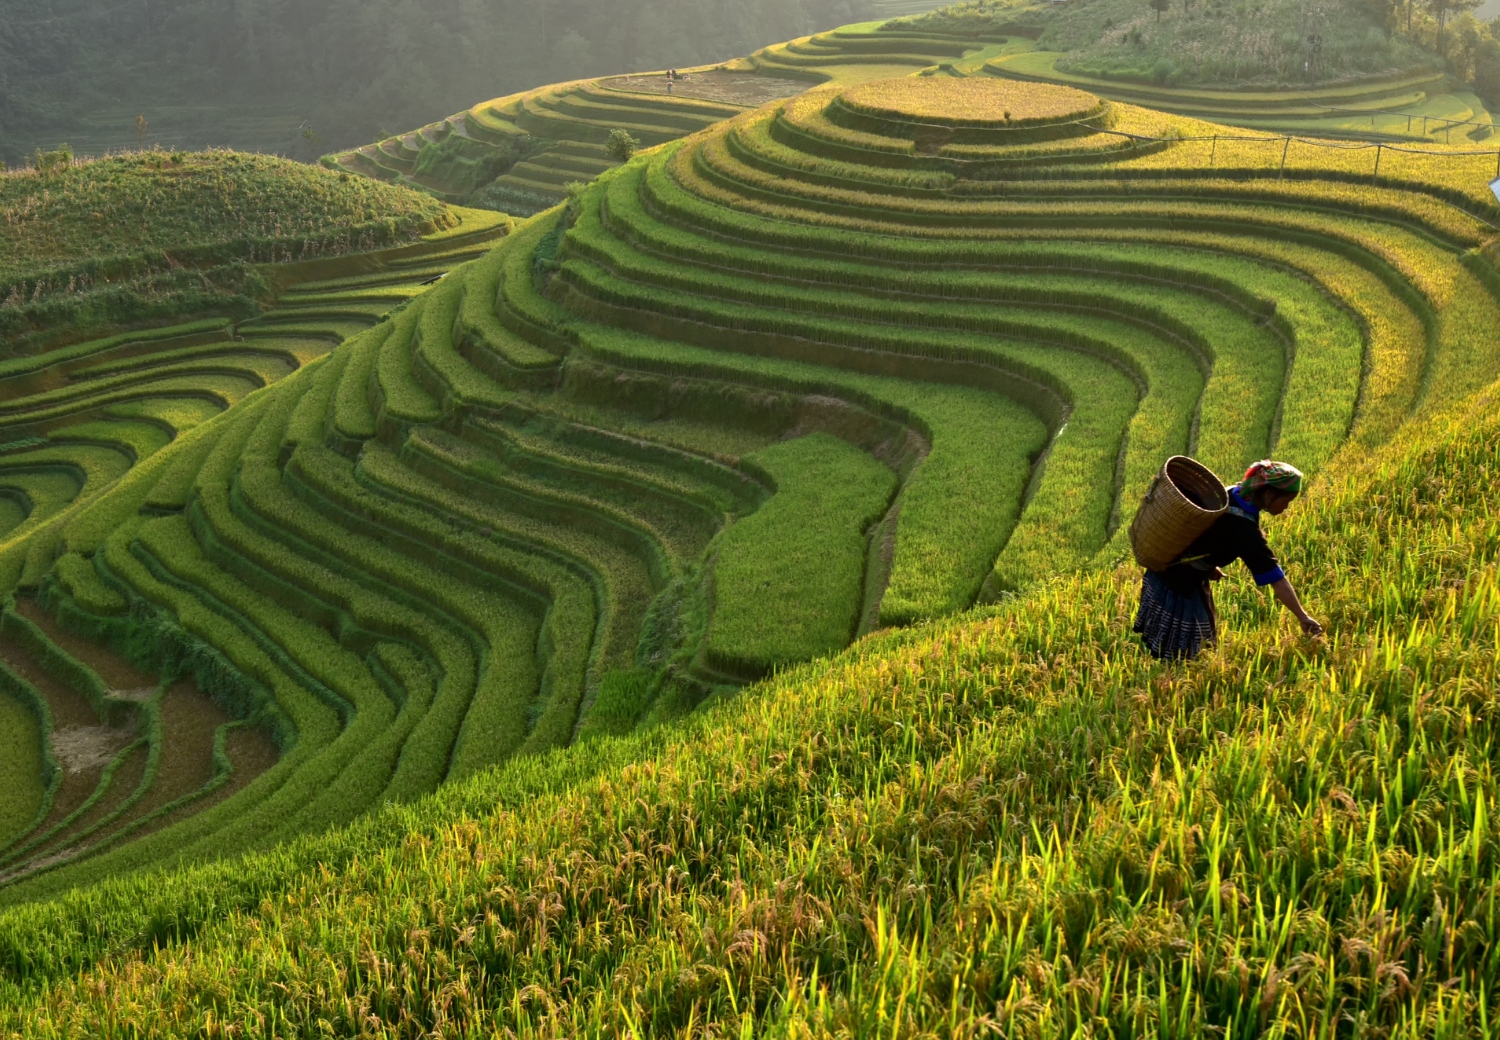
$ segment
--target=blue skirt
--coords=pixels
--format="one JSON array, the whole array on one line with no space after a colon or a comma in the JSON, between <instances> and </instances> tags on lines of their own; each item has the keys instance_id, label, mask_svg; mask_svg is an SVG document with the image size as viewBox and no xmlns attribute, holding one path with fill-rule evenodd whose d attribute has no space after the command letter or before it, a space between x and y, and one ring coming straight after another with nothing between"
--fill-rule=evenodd
<instances>
[{"instance_id":1,"label":"blue skirt","mask_svg":"<svg viewBox=\"0 0 1500 1040\"><path fill-rule=\"evenodd\" d=\"M1205 643L1213 643L1216 633L1216 617L1211 588L1206 580L1199 591L1186 595L1173 591L1160 573L1147 570L1144 575L1139 609L1134 625L1134 632L1140 635L1148 651L1157 659L1179 659L1195 657Z\"/></svg>"}]
</instances>

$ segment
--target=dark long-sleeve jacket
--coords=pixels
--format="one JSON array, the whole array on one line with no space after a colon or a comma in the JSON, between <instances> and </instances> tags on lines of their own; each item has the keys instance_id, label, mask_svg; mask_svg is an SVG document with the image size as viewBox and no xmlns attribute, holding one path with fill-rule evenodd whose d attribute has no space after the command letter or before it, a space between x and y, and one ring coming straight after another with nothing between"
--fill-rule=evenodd
<instances>
[{"instance_id":1,"label":"dark long-sleeve jacket","mask_svg":"<svg viewBox=\"0 0 1500 1040\"><path fill-rule=\"evenodd\" d=\"M1214 569L1228 566L1237 560L1243 561L1258 585L1265 586L1284 578L1285 574L1260 529L1258 521L1260 510L1240 494L1239 487L1229 487L1230 508L1206 532L1193 542L1180 558L1162 573L1172 590L1186 596L1200 589Z\"/></svg>"}]
</instances>

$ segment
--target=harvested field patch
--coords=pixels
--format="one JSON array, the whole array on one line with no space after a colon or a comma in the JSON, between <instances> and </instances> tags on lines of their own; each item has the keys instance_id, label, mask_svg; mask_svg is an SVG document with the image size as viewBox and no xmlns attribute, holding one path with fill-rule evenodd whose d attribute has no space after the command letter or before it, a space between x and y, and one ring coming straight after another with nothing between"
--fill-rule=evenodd
<instances>
[{"instance_id":1,"label":"harvested field patch","mask_svg":"<svg viewBox=\"0 0 1500 1040\"><path fill-rule=\"evenodd\" d=\"M600 81L605 85L619 90L656 94L670 94L677 97L699 98L752 108L772 101L794 96L808 90L808 81L745 72L711 69L684 74L668 88L668 80L662 74L640 74L613 77Z\"/></svg>"},{"instance_id":2,"label":"harvested field patch","mask_svg":"<svg viewBox=\"0 0 1500 1040\"><path fill-rule=\"evenodd\" d=\"M975 127L1025 126L1079 119L1099 110L1099 97L1075 88L1053 84L974 78L904 78L875 81L849 88L840 95L843 104L853 110L886 119Z\"/></svg>"}]
</instances>

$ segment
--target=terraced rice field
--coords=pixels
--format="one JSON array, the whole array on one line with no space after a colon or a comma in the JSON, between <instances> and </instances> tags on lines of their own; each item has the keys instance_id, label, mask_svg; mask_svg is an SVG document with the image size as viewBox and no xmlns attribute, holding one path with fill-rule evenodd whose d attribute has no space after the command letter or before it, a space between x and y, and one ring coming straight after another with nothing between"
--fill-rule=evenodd
<instances>
[{"instance_id":1,"label":"terraced rice field","mask_svg":"<svg viewBox=\"0 0 1500 1040\"><path fill-rule=\"evenodd\" d=\"M281 757L253 782L169 827L70 865L46 859L65 837L24 838L11 894L24 899L134 865L202 858L345 822L383 801L406 801L507 759L673 718L780 668L839 650L862 632L943 616L1123 557L1130 513L1165 455L1192 452L1226 477L1272 453L1317 474L1381 445L1410 417L1500 378L1500 298L1492 154L1386 152L1377 176L1370 150L1212 138L1215 125L1107 101L1079 89L990 78L911 77L821 88L719 122L604 173L585 191L488 246L502 227L355 261L288 269L279 310L251 326L192 328L192 341L114 344L55 359L5 405L25 426L12 503L31 502L0 554L19 601L163 674L188 675L275 742ZM172 438L160 417L178 387L198 387L203 409ZM41 472L66 457L70 484ZM46 829L64 823L23 799ZM176 647L165 661L142 645Z\"/></svg>"},{"instance_id":2,"label":"terraced rice field","mask_svg":"<svg viewBox=\"0 0 1500 1040\"><path fill-rule=\"evenodd\" d=\"M230 1018L286 1034L670 1035L704 1029L773 1035L1265 1035L1483 1036L1493 1011L1494 768L1496 387L1500 387L1500 214L1495 150L1290 139L1121 102L1089 88L980 72L1017 40L943 41L867 26L759 51L751 64L810 88L758 107L581 82L524 94L339 160L353 171L413 181L425 149L452 140L553 141L506 173L567 200L525 220L468 211L458 225L401 248L263 268L278 305L254 322L200 321L81 343L0 367L0 1032L219 1035ZM1124 534L1151 475L1170 454L1193 453L1227 479L1269 454L1309 471L1312 489L1273 537L1332 635L1312 645L1242 578L1223 583L1223 644L1194 664L1153 663L1128 634L1135 581ZM625 165L592 160L602 132L624 118L649 148ZM536 170L550 163L591 184L564 194Z\"/></svg>"},{"instance_id":3,"label":"terraced rice field","mask_svg":"<svg viewBox=\"0 0 1500 1040\"><path fill-rule=\"evenodd\" d=\"M454 227L415 245L264 269L279 285L279 305L253 321L203 320L89 341L0 364L0 509L0 557L7 597L0 616L0 697L24 767L9 776L0 816L0 885L17 883L138 841L170 851L188 820L209 819L219 803L253 801L277 783L278 757L292 751L301 733L249 675L180 625L180 619L126 588L105 561L74 552L68 536L99 521L93 510L108 491L138 478L150 481L150 491L130 501L121 533L135 566L156 566L145 546L157 528L191 523L195 480L233 409L254 409L256 396L298 372L321 364L339 345L372 329L456 264L485 253L511 224L497 214L469 211ZM208 836L212 822L195 822L196 834Z\"/></svg>"},{"instance_id":4,"label":"terraced rice field","mask_svg":"<svg viewBox=\"0 0 1500 1040\"><path fill-rule=\"evenodd\" d=\"M1158 86L1070 74L1055 67L1064 54L1018 48L985 62L981 73L1013 79L1058 83L1092 91L1112 100L1211 120L1236 126L1324 136L1382 139L1436 140L1445 143L1488 142L1493 134L1491 113L1477 97L1464 90L1455 91L1447 74L1437 70L1412 71L1384 77L1303 89L1221 89Z\"/></svg>"},{"instance_id":5,"label":"terraced rice field","mask_svg":"<svg viewBox=\"0 0 1500 1040\"><path fill-rule=\"evenodd\" d=\"M347 171L421 188L454 202L465 194L457 185L418 170L424 148L441 146L453 134L477 143L470 151L476 156L524 154L524 159L505 163L505 173L488 183L485 205L526 216L562 201L569 183L586 182L618 164L604 147L611 129L624 129L646 147L674 140L739 113L762 100L801 91L803 85L767 78L746 88L717 82L718 89L694 90L696 75L707 81L722 79L708 70L695 70L677 94L658 90L655 76L650 90L626 77L555 85L486 102L427 128L333 157L331 162Z\"/></svg>"},{"instance_id":6,"label":"terraced rice field","mask_svg":"<svg viewBox=\"0 0 1500 1040\"><path fill-rule=\"evenodd\" d=\"M914 28L899 17L932 8L922 0L889 0L879 12L885 17L767 47L721 66L689 70L686 79L669 85L663 73L646 73L558 84L485 102L436 124L325 159L334 168L423 190L444 200L531 216L564 200L570 183L585 184L617 165L603 145L612 129L624 129L647 147L675 140L773 100L796 96L816 83L848 85L897 76L986 77L1071 85L1110 100L1252 129L1351 139L1472 144L1490 140L1492 117L1473 93L1456 91L1444 73L1421 69L1385 78L1299 90L1228 90L1164 87L1070 75L1055 68L1060 53L1038 51L1026 35L957 36Z\"/></svg>"},{"instance_id":7,"label":"terraced rice field","mask_svg":"<svg viewBox=\"0 0 1500 1040\"><path fill-rule=\"evenodd\" d=\"M924 69L951 71L958 65L966 69L981 67L985 61L1014 49L1015 37L960 38L949 35L904 29L900 24L875 21L849 26L767 47L753 53L748 60L754 68L768 74L801 76L815 81L854 82L886 76L905 76Z\"/></svg>"}]
</instances>

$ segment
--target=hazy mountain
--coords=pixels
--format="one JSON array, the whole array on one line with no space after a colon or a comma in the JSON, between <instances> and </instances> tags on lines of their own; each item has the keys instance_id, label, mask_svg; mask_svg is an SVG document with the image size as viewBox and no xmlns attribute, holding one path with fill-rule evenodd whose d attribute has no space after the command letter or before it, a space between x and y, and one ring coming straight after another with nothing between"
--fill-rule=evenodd
<instances>
[{"instance_id":1,"label":"hazy mountain","mask_svg":"<svg viewBox=\"0 0 1500 1040\"><path fill-rule=\"evenodd\" d=\"M629 70L684 66L742 55L762 45L868 17L869 0L232 0L0 0L0 158L13 162L34 149L66 142L89 153L153 142L171 146L227 145L309 156L436 119L486 98L557 80Z\"/></svg>"}]
</instances>

